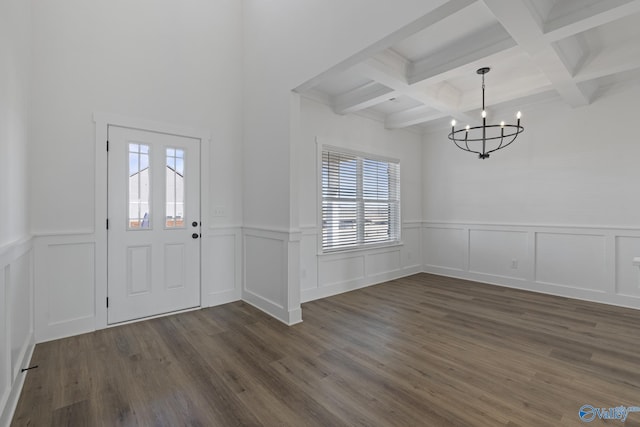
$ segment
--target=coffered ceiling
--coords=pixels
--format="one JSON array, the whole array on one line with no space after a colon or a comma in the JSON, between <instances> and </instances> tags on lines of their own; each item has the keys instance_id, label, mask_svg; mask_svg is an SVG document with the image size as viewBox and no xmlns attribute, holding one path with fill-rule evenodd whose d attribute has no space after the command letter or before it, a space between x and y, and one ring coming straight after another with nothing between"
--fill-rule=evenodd
<instances>
[{"instance_id":1,"label":"coffered ceiling","mask_svg":"<svg viewBox=\"0 0 640 427\"><path fill-rule=\"evenodd\" d=\"M491 72L486 75L486 103L489 114L512 107L525 110L524 106L556 97L573 108L593 103L610 86L640 81L640 0L451 0L381 41L297 88L297 92L330 105L336 114L361 114L384 122L388 129L408 128L420 130L456 119L462 124L478 122L481 103L481 78L475 71L481 67L491 67Z\"/></svg>"}]
</instances>

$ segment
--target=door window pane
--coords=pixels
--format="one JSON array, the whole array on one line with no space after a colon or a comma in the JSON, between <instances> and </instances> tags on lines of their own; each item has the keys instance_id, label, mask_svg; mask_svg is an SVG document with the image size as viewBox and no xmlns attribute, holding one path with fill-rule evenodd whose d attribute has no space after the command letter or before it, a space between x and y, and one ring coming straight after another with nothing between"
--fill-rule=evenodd
<instances>
[{"instance_id":1,"label":"door window pane","mask_svg":"<svg viewBox=\"0 0 640 427\"><path fill-rule=\"evenodd\" d=\"M185 215L184 208L184 162L185 154L183 149L167 148L166 153L166 228L183 228L185 225L184 219Z\"/></svg>"},{"instance_id":2,"label":"door window pane","mask_svg":"<svg viewBox=\"0 0 640 427\"><path fill-rule=\"evenodd\" d=\"M142 144L129 144L129 164L128 195L128 229L149 229L151 224L150 207L150 189L149 146Z\"/></svg>"}]
</instances>

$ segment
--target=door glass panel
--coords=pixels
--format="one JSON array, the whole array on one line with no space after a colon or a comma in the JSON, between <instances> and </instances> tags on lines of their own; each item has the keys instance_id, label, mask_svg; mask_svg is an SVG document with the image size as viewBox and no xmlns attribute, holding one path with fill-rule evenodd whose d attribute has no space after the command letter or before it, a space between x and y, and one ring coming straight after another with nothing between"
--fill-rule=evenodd
<instances>
[{"instance_id":1,"label":"door glass panel","mask_svg":"<svg viewBox=\"0 0 640 427\"><path fill-rule=\"evenodd\" d=\"M129 168L128 191L128 229L150 229L151 219L150 210L150 187L149 146L144 144L137 144L129 143Z\"/></svg>"},{"instance_id":2,"label":"door glass panel","mask_svg":"<svg viewBox=\"0 0 640 427\"><path fill-rule=\"evenodd\" d=\"M185 215L184 208L184 160L185 154L183 149L167 148L166 152L166 226L168 228L184 228L185 224L184 219Z\"/></svg>"}]
</instances>

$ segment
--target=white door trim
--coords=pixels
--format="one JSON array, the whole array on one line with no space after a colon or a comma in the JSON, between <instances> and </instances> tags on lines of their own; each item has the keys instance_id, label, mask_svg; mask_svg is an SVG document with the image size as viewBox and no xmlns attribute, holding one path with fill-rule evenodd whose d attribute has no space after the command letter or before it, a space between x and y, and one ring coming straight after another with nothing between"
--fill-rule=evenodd
<instances>
[{"instance_id":1,"label":"white door trim","mask_svg":"<svg viewBox=\"0 0 640 427\"><path fill-rule=\"evenodd\" d=\"M106 145L109 125L199 139L201 145L200 162L201 184L200 188L201 214L202 227L206 226L206 221L210 218L209 211L210 202L209 177L211 131L178 125L106 113L95 112L93 116L95 127L95 237L95 329L103 329L107 327L107 310L106 306L107 290L107 232L106 228L107 210L107 158ZM201 283L201 302L204 297L203 293L204 287Z\"/></svg>"}]
</instances>

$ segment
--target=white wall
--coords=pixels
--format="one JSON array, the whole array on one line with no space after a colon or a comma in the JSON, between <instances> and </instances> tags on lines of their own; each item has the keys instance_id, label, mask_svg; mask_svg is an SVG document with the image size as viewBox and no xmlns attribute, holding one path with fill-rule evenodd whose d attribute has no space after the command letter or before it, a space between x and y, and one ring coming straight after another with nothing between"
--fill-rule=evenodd
<instances>
[{"instance_id":1,"label":"white wall","mask_svg":"<svg viewBox=\"0 0 640 427\"><path fill-rule=\"evenodd\" d=\"M640 177L640 148L631 131L639 105L640 84L603 90L591 105L576 109L552 101L523 110L525 131L511 147L492 154L490 159L482 160L453 146L446 138L447 128L424 136L424 223L423 236L425 270L433 272L556 294L640 308L640 270L632 264L632 258L640 255L640 198L637 187Z\"/></svg>"},{"instance_id":2,"label":"white wall","mask_svg":"<svg viewBox=\"0 0 640 427\"><path fill-rule=\"evenodd\" d=\"M29 2L23 2L15 0L7 0L0 2L0 155L0 247L24 238L29 232L27 155L28 127L28 100L29 96L31 19Z\"/></svg>"},{"instance_id":3,"label":"white wall","mask_svg":"<svg viewBox=\"0 0 640 427\"><path fill-rule=\"evenodd\" d=\"M36 234L93 229L94 187L94 112L104 112L211 130L213 143L211 159L207 159L212 173L212 204L225 208L225 218L206 218L214 224L238 224L241 217L241 138L242 132L241 99L242 79L241 68L242 48L241 3L234 0L191 0L183 2L145 0L133 2L122 0L103 2L87 2L79 0L64 0L53 2L34 2L33 148L31 152L35 174L32 187L33 229Z\"/></svg>"},{"instance_id":4,"label":"white wall","mask_svg":"<svg viewBox=\"0 0 640 427\"><path fill-rule=\"evenodd\" d=\"M240 229L242 218L242 3L236 0L138 1L132 2L124 0L89 2L78 0L63 0L54 2L34 2L33 50L34 60L32 108L32 144L29 153L32 159L31 212L36 251L37 339L41 341L95 329L96 305L102 307L102 301L96 301L96 286L104 286L94 278L101 275L100 263L105 262L97 230L102 230L103 222L95 223L96 197L104 198L106 194L96 194L96 124L92 121L95 112L180 127L205 130L211 133L210 155L203 159L202 169L209 175L202 189L210 189L203 198L211 202L202 211L210 213L202 219L203 286L211 304L240 297ZM80 253L88 257L88 265L75 266L74 255Z\"/></svg>"},{"instance_id":5,"label":"white wall","mask_svg":"<svg viewBox=\"0 0 640 427\"><path fill-rule=\"evenodd\" d=\"M28 183L29 104L31 51L30 47L31 29L31 5L29 1L13 0L2 0L0 4L0 426L9 425L25 376L21 369L28 366L34 342L33 315L33 296L32 273L33 269L32 242L29 232Z\"/></svg>"},{"instance_id":6,"label":"white wall","mask_svg":"<svg viewBox=\"0 0 640 427\"><path fill-rule=\"evenodd\" d=\"M281 267L268 278L258 272L265 264L252 258L245 258L245 280L242 297L272 314L285 313L280 319L288 324L300 321L299 287L299 252L296 248L300 245L296 171L298 166L297 151L299 129L296 116L300 113L298 100L289 91L321 73L343 62L445 2L442 1L406 0L369 1L365 0L312 0L308 1L284 0L276 2L259 0L244 0L244 7L244 163L244 224L252 237L243 243L265 246L259 232L268 231L272 240L276 232L285 249L280 254L288 254L289 258L275 260ZM256 253L252 248L245 247L245 255Z\"/></svg>"},{"instance_id":7,"label":"white wall","mask_svg":"<svg viewBox=\"0 0 640 427\"><path fill-rule=\"evenodd\" d=\"M301 137L298 144L299 162L298 174L300 219L302 234L300 245L301 250L300 271L301 298L303 302L350 290L418 272L421 268L422 170L422 143L420 135L406 130L387 130L382 123L355 115L337 115L326 105L303 98L301 105ZM401 178L401 197L402 245L391 247L319 255L318 242L322 234L318 214L319 210L317 145L322 143L400 160Z\"/></svg>"},{"instance_id":8,"label":"white wall","mask_svg":"<svg viewBox=\"0 0 640 427\"><path fill-rule=\"evenodd\" d=\"M402 0L391 0L371 2L366 0L315 0L302 2L295 0L268 2L260 0L245 0L244 5L244 53L245 75L244 105L245 131L245 221L248 226L278 228L287 230L292 227L290 205L294 205L290 189L291 111L290 91L310 79L342 62L437 7L446 1ZM264 158L270 159L270 165L263 162ZM265 203L266 198L272 199L274 203Z\"/></svg>"}]
</instances>

